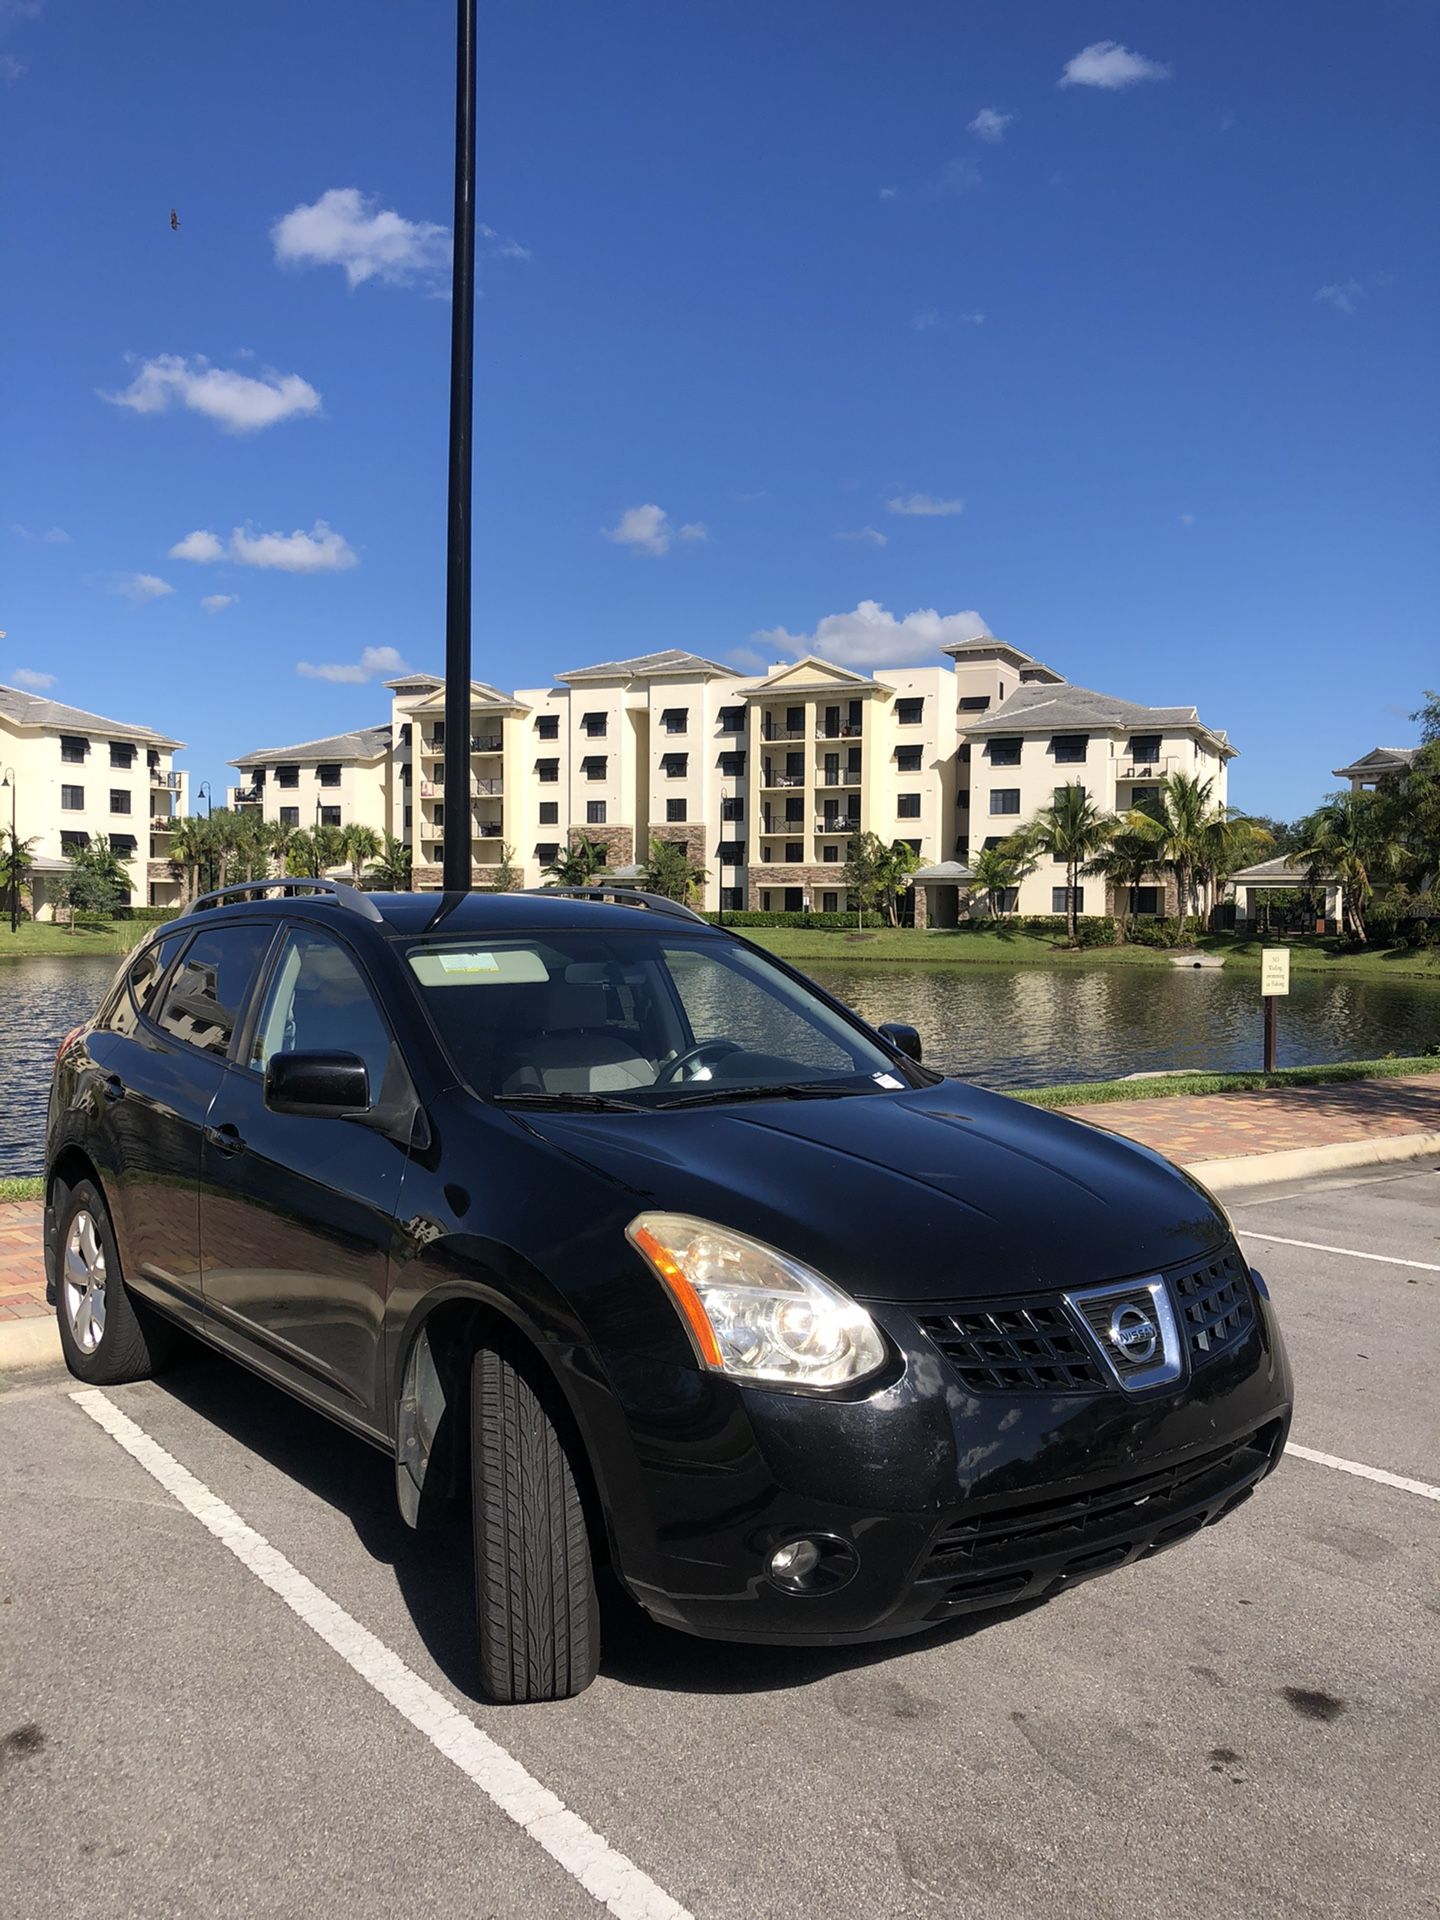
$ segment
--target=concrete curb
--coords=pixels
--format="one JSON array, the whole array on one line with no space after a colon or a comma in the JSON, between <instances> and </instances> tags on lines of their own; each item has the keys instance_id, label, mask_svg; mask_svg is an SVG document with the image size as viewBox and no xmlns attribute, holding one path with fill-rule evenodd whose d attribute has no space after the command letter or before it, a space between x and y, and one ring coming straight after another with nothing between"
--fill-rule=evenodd
<instances>
[{"instance_id":1,"label":"concrete curb","mask_svg":"<svg viewBox=\"0 0 1440 1920\"><path fill-rule=\"evenodd\" d=\"M60 1368L64 1364L55 1315L51 1312L44 1316L7 1321L0 1325L0 1378L10 1373L42 1368Z\"/></svg>"},{"instance_id":2,"label":"concrete curb","mask_svg":"<svg viewBox=\"0 0 1440 1920\"><path fill-rule=\"evenodd\" d=\"M1430 1130L1207 1161L1186 1163L1185 1169L1219 1194L1331 1172L1399 1162L1440 1153L1440 1131Z\"/></svg>"}]
</instances>

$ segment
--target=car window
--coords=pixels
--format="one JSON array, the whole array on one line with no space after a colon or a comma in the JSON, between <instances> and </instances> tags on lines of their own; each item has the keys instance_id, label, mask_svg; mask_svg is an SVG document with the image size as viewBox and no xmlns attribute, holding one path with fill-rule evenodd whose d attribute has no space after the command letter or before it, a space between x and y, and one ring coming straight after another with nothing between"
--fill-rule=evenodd
<instances>
[{"instance_id":1,"label":"car window","mask_svg":"<svg viewBox=\"0 0 1440 1920\"><path fill-rule=\"evenodd\" d=\"M152 1012L158 988L171 961L187 937L185 931L177 931L150 943L130 960L104 1023L112 1032L133 1034L141 1015Z\"/></svg>"},{"instance_id":2,"label":"car window","mask_svg":"<svg viewBox=\"0 0 1440 1920\"><path fill-rule=\"evenodd\" d=\"M354 959L335 940L306 928L290 933L273 974L251 1047L250 1064L261 1072L277 1052L348 1052L360 1056L367 1068L371 1099L379 1097L392 1044L389 1030Z\"/></svg>"},{"instance_id":3,"label":"car window","mask_svg":"<svg viewBox=\"0 0 1440 1920\"><path fill-rule=\"evenodd\" d=\"M826 1073L854 1072L854 1032L836 1020L834 1033L817 1023L816 1014L826 1012L821 1002L788 1002L774 990L774 976L763 981L745 967L745 949L704 950L666 947L664 958L696 1044L714 1040L736 1041L748 1052L776 1057ZM842 1032L850 1044L841 1043Z\"/></svg>"},{"instance_id":4,"label":"car window","mask_svg":"<svg viewBox=\"0 0 1440 1920\"><path fill-rule=\"evenodd\" d=\"M201 930L186 949L168 982L156 1022L167 1033L204 1051L221 1055L227 1052L232 1034L274 933L272 923L249 921Z\"/></svg>"}]
</instances>

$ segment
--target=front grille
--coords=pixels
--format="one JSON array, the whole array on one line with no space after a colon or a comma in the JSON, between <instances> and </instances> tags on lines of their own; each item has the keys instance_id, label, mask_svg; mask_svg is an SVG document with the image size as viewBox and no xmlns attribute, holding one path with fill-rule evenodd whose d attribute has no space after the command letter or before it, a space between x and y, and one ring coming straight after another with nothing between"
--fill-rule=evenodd
<instances>
[{"instance_id":1,"label":"front grille","mask_svg":"<svg viewBox=\"0 0 1440 1920\"><path fill-rule=\"evenodd\" d=\"M920 1327L942 1350L963 1385L974 1391L1070 1391L1098 1389L1104 1384L1098 1363L1057 1300L1034 1300L920 1317Z\"/></svg>"},{"instance_id":2,"label":"front grille","mask_svg":"<svg viewBox=\"0 0 1440 1920\"><path fill-rule=\"evenodd\" d=\"M1198 1366L1241 1339L1254 1323L1254 1304L1244 1257L1233 1250L1201 1266L1168 1276L1182 1332L1192 1366Z\"/></svg>"}]
</instances>

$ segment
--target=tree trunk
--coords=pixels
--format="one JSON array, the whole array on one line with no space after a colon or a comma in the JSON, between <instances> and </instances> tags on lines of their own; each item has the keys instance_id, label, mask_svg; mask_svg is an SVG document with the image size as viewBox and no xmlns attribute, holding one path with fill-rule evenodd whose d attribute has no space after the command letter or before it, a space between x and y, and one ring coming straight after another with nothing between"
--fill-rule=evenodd
<instances>
[{"instance_id":1,"label":"tree trunk","mask_svg":"<svg viewBox=\"0 0 1440 1920\"><path fill-rule=\"evenodd\" d=\"M1072 947L1078 946L1076 891L1078 883L1078 862L1067 862L1067 930L1068 944Z\"/></svg>"}]
</instances>

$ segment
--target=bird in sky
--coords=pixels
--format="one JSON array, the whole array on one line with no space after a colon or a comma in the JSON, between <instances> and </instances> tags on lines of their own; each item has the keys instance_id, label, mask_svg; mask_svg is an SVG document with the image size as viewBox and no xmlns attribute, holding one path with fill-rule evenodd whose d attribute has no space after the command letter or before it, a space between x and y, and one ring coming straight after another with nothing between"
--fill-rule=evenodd
<instances>
[{"instance_id":1,"label":"bird in sky","mask_svg":"<svg viewBox=\"0 0 1440 1920\"><path fill-rule=\"evenodd\" d=\"M172 231L179 231L181 223L177 211L173 207L170 211L169 222Z\"/></svg>"}]
</instances>

